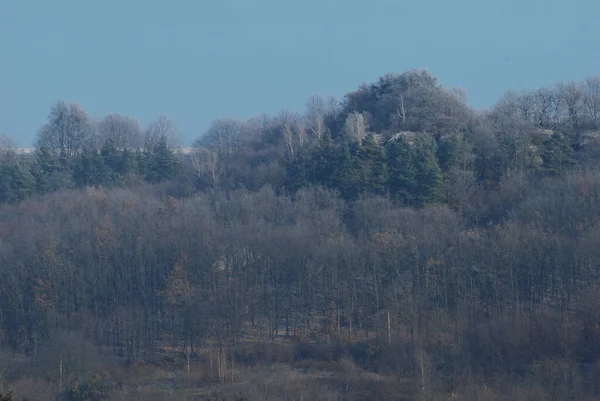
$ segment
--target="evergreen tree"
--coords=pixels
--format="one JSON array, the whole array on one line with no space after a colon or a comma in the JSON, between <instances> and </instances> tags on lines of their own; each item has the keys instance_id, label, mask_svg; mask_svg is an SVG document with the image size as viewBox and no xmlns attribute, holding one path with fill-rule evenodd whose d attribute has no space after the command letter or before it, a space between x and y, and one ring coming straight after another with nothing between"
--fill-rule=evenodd
<instances>
[{"instance_id":1,"label":"evergreen tree","mask_svg":"<svg viewBox=\"0 0 600 401\"><path fill-rule=\"evenodd\" d=\"M6 202L13 203L17 203L25 199L34 194L35 190L35 179L28 168L23 163L23 162L15 158L11 160L0 160L0 203Z\"/></svg>"},{"instance_id":2,"label":"evergreen tree","mask_svg":"<svg viewBox=\"0 0 600 401\"><path fill-rule=\"evenodd\" d=\"M442 191L443 179L443 175L438 163L436 155L436 143L430 135L422 134L416 138L414 151L415 155L414 161L415 167L415 177L416 185L414 193L415 201L420 205L431 202L434 202L440 199Z\"/></svg>"},{"instance_id":3,"label":"evergreen tree","mask_svg":"<svg viewBox=\"0 0 600 401\"><path fill-rule=\"evenodd\" d=\"M314 154L313 169L314 167L314 183L331 188L335 186L333 180L334 180L335 164L335 156L336 150L331 137L329 133L326 133L321 139Z\"/></svg>"},{"instance_id":4,"label":"evergreen tree","mask_svg":"<svg viewBox=\"0 0 600 401\"><path fill-rule=\"evenodd\" d=\"M575 167L577 163L574 157L574 152L569 140L570 139L558 132L556 132L543 143L543 151L541 157L543 162L541 168L542 174L552 176L557 175L564 171Z\"/></svg>"},{"instance_id":5,"label":"evergreen tree","mask_svg":"<svg viewBox=\"0 0 600 401\"><path fill-rule=\"evenodd\" d=\"M444 174L446 174L455 166L457 159L457 154L459 146L463 139L462 134L455 134L440 139L437 143L436 155L441 169Z\"/></svg>"},{"instance_id":6,"label":"evergreen tree","mask_svg":"<svg viewBox=\"0 0 600 401\"><path fill-rule=\"evenodd\" d=\"M410 204L413 198L413 194L416 186L415 178L414 154L413 150L406 140L404 136L400 136L392 140L387 143L386 148L388 172L387 189L393 199L403 204Z\"/></svg>"},{"instance_id":7,"label":"evergreen tree","mask_svg":"<svg viewBox=\"0 0 600 401\"><path fill-rule=\"evenodd\" d=\"M131 164L135 165L135 171L141 176L146 178L148 170L148 165L151 155L150 151L145 150L141 150L137 149L132 155L133 163Z\"/></svg>"},{"instance_id":8,"label":"evergreen tree","mask_svg":"<svg viewBox=\"0 0 600 401\"><path fill-rule=\"evenodd\" d=\"M83 150L74 163L73 170L73 179L76 185L80 187L97 185L110 186L114 185L115 182L113 172L105 165L102 157L94 150Z\"/></svg>"},{"instance_id":9,"label":"evergreen tree","mask_svg":"<svg viewBox=\"0 0 600 401\"><path fill-rule=\"evenodd\" d=\"M116 173L121 174L122 170L122 154L117 148L113 140L109 139L110 140L105 141L100 151L100 154L102 158L103 164L108 167L111 171Z\"/></svg>"},{"instance_id":10,"label":"evergreen tree","mask_svg":"<svg viewBox=\"0 0 600 401\"><path fill-rule=\"evenodd\" d=\"M177 164L177 160L173 152L168 146L167 139L163 135L153 147L148 156L148 169L146 172L146 178L151 182L156 183L175 178L178 166Z\"/></svg>"},{"instance_id":11,"label":"evergreen tree","mask_svg":"<svg viewBox=\"0 0 600 401\"><path fill-rule=\"evenodd\" d=\"M290 191L294 192L311 184L313 177L313 168L312 164L313 160L312 155L307 147L302 147L295 158L287 163L286 168L286 178L285 187Z\"/></svg>"},{"instance_id":12,"label":"evergreen tree","mask_svg":"<svg viewBox=\"0 0 600 401\"><path fill-rule=\"evenodd\" d=\"M72 173L67 163L66 156L58 157L53 153L49 147L43 146L37 150L31 170L36 183L36 192L42 194L52 192L64 188L70 187L72 183Z\"/></svg>"},{"instance_id":13,"label":"evergreen tree","mask_svg":"<svg viewBox=\"0 0 600 401\"><path fill-rule=\"evenodd\" d=\"M119 173L123 176L125 176L139 173L138 164L136 154L128 149L124 149L121 154L121 162L120 169Z\"/></svg>"},{"instance_id":14,"label":"evergreen tree","mask_svg":"<svg viewBox=\"0 0 600 401\"><path fill-rule=\"evenodd\" d=\"M384 148L377 143L372 133L369 133L361 143L359 147L359 153L361 181L362 192L377 194L381 195L385 193L385 187L387 176L387 170L385 160L385 155Z\"/></svg>"},{"instance_id":15,"label":"evergreen tree","mask_svg":"<svg viewBox=\"0 0 600 401\"><path fill-rule=\"evenodd\" d=\"M347 141L343 141L337 152L337 155L335 159L336 164L336 168L334 172L332 183L332 187L340 191L343 197L348 200L356 199L361 190L360 164L357 157L358 149L358 143L348 143Z\"/></svg>"}]
</instances>

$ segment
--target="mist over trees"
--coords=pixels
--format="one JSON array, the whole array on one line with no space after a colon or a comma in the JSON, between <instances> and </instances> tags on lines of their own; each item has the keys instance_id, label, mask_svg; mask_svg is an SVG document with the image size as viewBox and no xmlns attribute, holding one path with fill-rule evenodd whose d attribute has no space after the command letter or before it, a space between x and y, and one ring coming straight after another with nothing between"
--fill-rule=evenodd
<instances>
[{"instance_id":1,"label":"mist over trees","mask_svg":"<svg viewBox=\"0 0 600 401\"><path fill-rule=\"evenodd\" d=\"M600 78L594 77L523 93L509 91L488 111L469 109L464 91L441 87L428 71L414 70L399 74L388 74L347 94L341 101L312 96L303 115L286 110L246 121L220 117L184 152L175 122L163 115L144 128L134 118L113 114L92 122L81 105L56 102L39 132L34 155L21 155L6 135L0 142L0 395L12 389L14 399L124 399L315 400L592 400L600 397L600 256L597 243L600 236Z\"/></svg>"}]
</instances>

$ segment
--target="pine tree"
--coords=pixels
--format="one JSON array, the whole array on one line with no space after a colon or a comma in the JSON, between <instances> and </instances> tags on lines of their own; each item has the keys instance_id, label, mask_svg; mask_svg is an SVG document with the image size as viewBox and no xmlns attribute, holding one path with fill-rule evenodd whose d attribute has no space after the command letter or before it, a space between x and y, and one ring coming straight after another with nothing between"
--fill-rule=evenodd
<instances>
[{"instance_id":1,"label":"pine tree","mask_svg":"<svg viewBox=\"0 0 600 401\"><path fill-rule=\"evenodd\" d=\"M343 197L348 200L356 199L361 190L360 164L357 157L358 147L358 143L349 143L345 140L337 150L337 154L335 159L336 167L333 175L332 186L335 189L339 190Z\"/></svg>"},{"instance_id":2,"label":"pine tree","mask_svg":"<svg viewBox=\"0 0 600 401\"><path fill-rule=\"evenodd\" d=\"M334 182L335 162L335 156L336 150L331 137L329 133L326 133L321 139L315 151L313 160L314 172L314 183L331 188L335 186Z\"/></svg>"},{"instance_id":3,"label":"pine tree","mask_svg":"<svg viewBox=\"0 0 600 401\"><path fill-rule=\"evenodd\" d=\"M151 155L149 151L145 150L144 151L137 149L133 155L133 160L135 164L136 168L136 172L142 177L146 177L148 172L148 166Z\"/></svg>"},{"instance_id":4,"label":"pine tree","mask_svg":"<svg viewBox=\"0 0 600 401\"><path fill-rule=\"evenodd\" d=\"M441 169L444 174L447 174L455 165L457 161L457 155L459 147L463 139L462 134L456 134L440 139L437 143L436 155Z\"/></svg>"},{"instance_id":5,"label":"pine tree","mask_svg":"<svg viewBox=\"0 0 600 401\"><path fill-rule=\"evenodd\" d=\"M97 185L110 186L115 183L111 170L105 165L101 156L94 150L83 150L74 163L73 170L73 179L76 185L80 187Z\"/></svg>"},{"instance_id":6,"label":"pine tree","mask_svg":"<svg viewBox=\"0 0 600 401\"><path fill-rule=\"evenodd\" d=\"M385 193L385 186L387 178L387 167L385 161L385 153L384 148L377 143L372 133L368 133L364 140L361 143L359 147L359 156L361 167L362 192L377 194L381 195Z\"/></svg>"},{"instance_id":7,"label":"pine tree","mask_svg":"<svg viewBox=\"0 0 600 401\"><path fill-rule=\"evenodd\" d=\"M67 161L66 156L60 157L56 156L49 147L43 146L36 151L35 161L31 167L31 171L36 183L36 193L42 194L52 192L64 188L72 187L72 174Z\"/></svg>"},{"instance_id":8,"label":"pine tree","mask_svg":"<svg viewBox=\"0 0 600 401\"><path fill-rule=\"evenodd\" d=\"M146 172L146 176L149 182L157 183L175 178L178 166L176 158L172 150L168 146L167 140L164 136L157 141L157 142L151 150L148 159L148 169Z\"/></svg>"},{"instance_id":9,"label":"pine tree","mask_svg":"<svg viewBox=\"0 0 600 401\"><path fill-rule=\"evenodd\" d=\"M139 174L138 162L137 159L136 154L128 149L124 149L121 154L121 163L119 172L122 176L126 176L134 174Z\"/></svg>"},{"instance_id":10,"label":"pine tree","mask_svg":"<svg viewBox=\"0 0 600 401\"><path fill-rule=\"evenodd\" d=\"M0 203L6 202L11 203L17 203L31 196L35 191L35 179L28 168L19 160L16 159L12 160L0 160Z\"/></svg>"},{"instance_id":11,"label":"pine tree","mask_svg":"<svg viewBox=\"0 0 600 401\"><path fill-rule=\"evenodd\" d=\"M393 199L402 204L408 205L412 202L416 184L415 180L414 151L403 136L400 136L392 140L387 143L386 148L388 172L387 189Z\"/></svg>"},{"instance_id":12,"label":"pine tree","mask_svg":"<svg viewBox=\"0 0 600 401\"><path fill-rule=\"evenodd\" d=\"M443 175L438 163L436 155L436 143L430 135L422 134L416 138L414 152L415 177L416 185L414 193L417 204L422 205L426 203L434 202L439 200L442 193Z\"/></svg>"},{"instance_id":13,"label":"pine tree","mask_svg":"<svg viewBox=\"0 0 600 401\"><path fill-rule=\"evenodd\" d=\"M553 176L558 175L566 170L574 168L577 164L576 160L574 158L574 152L568 137L565 136L558 132L556 132L543 143L543 151L541 157L543 162L541 168L542 174Z\"/></svg>"},{"instance_id":14,"label":"pine tree","mask_svg":"<svg viewBox=\"0 0 600 401\"><path fill-rule=\"evenodd\" d=\"M306 147L302 147L295 158L287 163L286 168L286 178L285 187L290 191L294 192L309 185L313 179L312 155Z\"/></svg>"},{"instance_id":15,"label":"pine tree","mask_svg":"<svg viewBox=\"0 0 600 401\"><path fill-rule=\"evenodd\" d=\"M100 151L100 154L102 158L103 164L107 167L113 172L117 174L122 174L122 155L115 145L114 141L112 139L108 139L103 145Z\"/></svg>"}]
</instances>

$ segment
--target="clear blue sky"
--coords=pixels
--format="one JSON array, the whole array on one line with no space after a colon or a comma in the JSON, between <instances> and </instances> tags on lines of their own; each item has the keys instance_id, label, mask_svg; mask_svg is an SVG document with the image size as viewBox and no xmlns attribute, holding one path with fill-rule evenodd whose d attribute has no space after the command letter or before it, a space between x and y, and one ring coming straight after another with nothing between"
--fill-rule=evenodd
<instances>
[{"instance_id":1,"label":"clear blue sky","mask_svg":"<svg viewBox=\"0 0 600 401\"><path fill-rule=\"evenodd\" d=\"M600 73L600 0L300 0L111 0L93 1L71 0L0 0L0 132L14 137L21 146L29 146L55 100L80 102L93 117L115 112L137 117L144 125L163 112L176 120L186 142L200 135L216 116L245 118L262 113L273 114L284 107L301 112L311 94L342 96L364 82L371 82L387 72L400 72L413 68L428 68L444 85L465 87L471 105L478 108L492 106L507 89L533 89L560 81L577 80Z\"/></svg>"}]
</instances>

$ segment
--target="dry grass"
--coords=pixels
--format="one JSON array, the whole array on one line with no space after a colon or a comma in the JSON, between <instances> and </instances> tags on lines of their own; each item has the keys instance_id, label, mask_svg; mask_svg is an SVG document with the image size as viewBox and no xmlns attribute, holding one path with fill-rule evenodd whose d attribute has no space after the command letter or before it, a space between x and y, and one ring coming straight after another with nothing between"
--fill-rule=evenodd
<instances>
[{"instance_id":1,"label":"dry grass","mask_svg":"<svg viewBox=\"0 0 600 401\"><path fill-rule=\"evenodd\" d=\"M347 339L337 339L331 344L320 343L299 338L285 340L256 342L241 345L235 350L236 360L232 378L231 365L228 361L227 382L220 383L214 358L211 371L210 354L217 355L215 350L203 347L192 359L189 373L184 355L177 349L162 349L145 361L130 366L114 361L107 365L107 359L85 362L91 370L79 379L83 382L90 379L94 372L102 373L110 389L110 400L149 400L250 401L259 400L270 401L339 400L349 401L374 400L444 400L521 401L574 399L590 401L594 398L584 398L591 393L585 385L591 381L575 374L569 382L560 383L574 368L571 360L536 360L529 365L527 377L495 376L486 378L478 373L451 371L458 365L447 365L459 351L447 333L437 335L421 342L426 372L424 393L421 387L420 367L414 351L401 335L395 336L392 343L372 341L351 342ZM13 364L11 377L5 377L5 390L14 389L15 400L56 400L57 384L53 379L33 379L26 376L31 363L18 359ZM453 374L457 376L451 381L444 380ZM600 367L591 373L600 374Z\"/></svg>"},{"instance_id":2,"label":"dry grass","mask_svg":"<svg viewBox=\"0 0 600 401\"><path fill-rule=\"evenodd\" d=\"M57 384L37 379L27 378L22 378L10 384L9 388L13 390L13 400L18 401L26 400L29 401L53 401L56 399L57 391Z\"/></svg>"}]
</instances>

